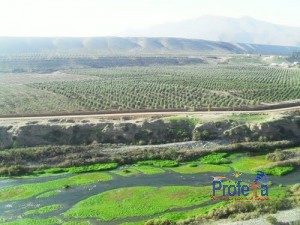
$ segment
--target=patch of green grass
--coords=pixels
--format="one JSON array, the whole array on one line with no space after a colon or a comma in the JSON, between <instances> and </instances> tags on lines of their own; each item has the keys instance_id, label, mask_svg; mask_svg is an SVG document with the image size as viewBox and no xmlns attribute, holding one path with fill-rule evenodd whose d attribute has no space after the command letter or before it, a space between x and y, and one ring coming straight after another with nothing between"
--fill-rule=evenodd
<instances>
[{"instance_id":1,"label":"patch of green grass","mask_svg":"<svg viewBox=\"0 0 300 225\"><path fill-rule=\"evenodd\" d=\"M269 115L263 114L234 114L224 117L229 120L237 121L242 122L259 122L264 121L269 118Z\"/></svg>"},{"instance_id":2,"label":"patch of green grass","mask_svg":"<svg viewBox=\"0 0 300 225\"><path fill-rule=\"evenodd\" d=\"M141 221L137 222L128 222L122 223L119 225L145 225L146 221Z\"/></svg>"},{"instance_id":3,"label":"patch of green grass","mask_svg":"<svg viewBox=\"0 0 300 225\"><path fill-rule=\"evenodd\" d=\"M126 169L123 169L111 171L111 173L112 173L122 176L127 177L135 175L140 173L140 171L139 171L134 168L130 168Z\"/></svg>"},{"instance_id":4,"label":"patch of green grass","mask_svg":"<svg viewBox=\"0 0 300 225\"><path fill-rule=\"evenodd\" d=\"M207 155L200 158L199 160L201 163L208 164L226 164L230 163L230 160L226 159L228 158L224 158L229 154L225 153L214 153Z\"/></svg>"},{"instance_id":5,"label":"patch of green grass","mask_svg":"<svg viewBox=\"0 0 300 225\"><path fill-rule=\"evenodd\" d=\"M255 174L258 169L261 169L262 166L266 166L271 164L272 162L268 160L265 159L265 155L260 155L262 156L244 157L242 158L234 161L229 165L236 171L246 173Z\"/></svg>"},{"instance_id":6,"label":"patch of green grass","mask_svg":"<svg viewBox=\"0 0 300 225\"><path fill-rule=\"evenodd\" d=\"M49 191L37 196L36 198L38 199L39 198L45 198L53 196L58 194L62 192L59 190L52 190L54 191Z\"/></svg>"},{"instance_id":7,"label":"patch of green grass","mask_svg":"<svg viewBox=\"0 0 300 225\"><path fill-rule=\"evenodd\" d=\"M189 162L191 163L187 163L187 166L192 167L197 167L198 165L198 164L194 162Z\"/></svg>"},{"instance_id":8,"label":"patch of green grass","mask_svg":"<svg viewBox=\"0 0 300 225\"><path fill-rule=\"evenodd\" d=\"M117 163L108 163L104 164L97 164L86 166L74 167L68 168L68 172L71 173L76 173L91 172L102 171L115 169L119 166L118 165Z\"/></svg>"},{"instance_id":9,"label":"patch of green grass","mask_svg":"<svg viewBox=\"0 0 300 225\"><path fill-rule=\"evenodd\" d=\"M246 153L230 153L226 158L230 160L235 160L239 158L247 156L246 155Z\"/></svg>"},{"instance_id":10,"label":"patch of green grass","mask_svg":"<svg viewBox=\"0 0 300 225\"><path fill-rule=\"evenodd\" d=\"M271 200L283 199L289 196L290 195L287 191L287 187L271 186L270 188L270 185L268 189L269 193L269 196Z\"/></svg>"},{"instance_id":11,"label":"patch of green grass","mask_svg":"<svg viewBox=\"0 0 300 225\"><path fill-rule=\"evenodd\" d=\"M6 222L6 219L1 217L0 218L0 223L2 223Z\"/></svg>"},{"instance_id":12,"label":"patch of green grass","mask_svg":"<svg viewBox=\"0 0 300 225\"><path fill-rule=\"evenodd\" d=\"M3 225L54 225L61 224L61 220L60 220L56 218L37 219L30 218L25 218L27 219L22 219L10 222L3 223Z\"/></svg>"},{"instance_id":13,"label":"patch of green grass","mask_svg":"<svg viewBox=\"0 0 300 225\"><path fill-rule=\"evenodd\" d=\"M187 121L190 125L194 126L200 123L200 119L198 118L191 117L179 116L175 116L171 117L168 117L164 119L164 121L171 122L183 121Z\"/></svg>"},{"instance_id":14,"label":"patch of green grass","mask_svg":"<svg viewBox=\"0 0 300 225\"><path fill-rule=\"evenodd\" d=\"M92 224L88 221L70 221L62 223L62 225L88 225Z\"/></svg>"},{"instance_id":15,"label":"patch of green grass","mask_svg":"<svg viewBox=\"0 0 300 225\"><path fill-rule=\"evenodd\" d=\"M172 221L175 222L182 220L188 219L197 216L203 216L207 215L208 212L214 209L220 208L228 204L230 202L222 201L215 204L197 208L196 209L188 210L189 211L175 212L167 213L162 215L157 218L159 220L165 220L167 219Z\"/></svg>"},{"instance_id":16,"label":"patch of green grass","mask_svg":"<svg viewBox=\"0 0 300 225\"><path fill-rule=\"evenodd\" d=\"M266 174L271 175L278 176L282 176L294 170L294 167L290 166L284 166L282 167L275 167L266 169L262 169Z\"/></svg>"},{"instance_id":17,"label":"patch of green grass","mask_svg":"<svg viewBox=\"0 0 300 225\"><path fill-rule=\"evenodd\" d=\"M134 168L139 171L143 173L144 174L148 175L157 174L163 173L166 171L160 168L149 166L135 166Z\"/></svg>"},{"instance_id":18,"label":"patch of green grass","mask_svg":"<svg viewBox=\"0 0 300 225\"><path fill-rule=\"evenodd\" d=\"M79 173L90 172L103 171L115 169L119 166L118 165L117 163L107 163L103 164L97 164L84 166L80 166L64 168L51 168L39 171L34 171L34 174L39 174L48 173L52 174L63 173Z\"/></svg>"},{"instance_id":19,"label":"patch of green grass","mask_svg":"<svg viewBox=\"0 0 300 225\"><path fill-rule=\"evenodd\" d=\"M93 196L78 203L64 214L65 217L86 218L97 218L106 221L137 216L143 216L152 215L176 208L182 208L200 204L210 200L209 194L211 191L211 186L203 187L177 186L168 186L166 187L137 187L123 188L112 190Z\"/></svg>"},{"instance_id":20,"label":"patch of green grass","mask_svg":"<svg viewBox=\"0 0 300 225\"><path fill-rule=\"evenodd\" d=\"M59 179L51 181L44 182L32 184L27 184L10 187L0 190L0 201L6 201L19 200L29 198L54 189L64 188L65 185L72 186L84 185L99 182L111 180L113 178L109 174L103 173L89 173L85 174L82 174L66 178Z\"/></svg>"},{"instance_id":21,"label":"patch of green grass","mask_svg":"<svg viewBox=\"0 0 300 225\"><path fill-rule=\"evenodd\" d=\"M149 160L145 161L141 161L137 162L137 165L150 165L160 167L176 167L180 164L178 162L171 160Z\"/></svg>"},{"instance_id":22,"label":"patch of green grass","mask_svg":"<svg viewBox=\"0 0 300 225\"><path fill-rule=\"evenodd\" d=\"M156 167L151 166L137 165L136 164L131 167L126 169L115 170L110 173L113 173L122 176L128 177L134 175L142 173L148 175L164 173L165 172L163 169Z\"/></svg>"},{"instance_id":23,"label":"patch of green grass","mask_svg":"<svg viewBox=\"0 0 300 225\"><path fill-rule=\"evenodd\" d=\"M191 174L209 172L217 172L224 173L229 172L231 171L230 167L226 166L216 165L203 164L205 165L200 165L196 167L191 167L188 165L186 165L170 169L174 171L174 172L186 174Z\"/></svg>"},{"instance_id":24,"label":"patch of green grass","mask_svg":"<svg viewBox=\"0 0 300 225\"><path fill-rule=\"evenodd\" d=\"M62 207L62 206L58 204L54 204L54 205L45 206L38 209L30 210L25 212L24 215L42 214L55 211L61 209Z\"/></svg>"}]
</instances>

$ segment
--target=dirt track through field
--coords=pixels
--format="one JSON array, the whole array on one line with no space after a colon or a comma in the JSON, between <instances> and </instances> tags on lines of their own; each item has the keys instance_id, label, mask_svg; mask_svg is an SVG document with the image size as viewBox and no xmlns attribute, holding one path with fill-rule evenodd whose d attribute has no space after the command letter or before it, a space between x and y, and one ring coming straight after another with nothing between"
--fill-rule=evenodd
<instances>
[{"instance_id":1,"label":"dirt track through field","mask_svg":"<svg viewBox=\"0 0 300 225\"><path fill-rule=\"evenodd\" d=\"M2 117L0 115L0 121L7 120L24 120L47 119L70 119L93 118L108 118L135 117L164 116L188 115L219 115L234 114L232 113L238 114L242 113L247 114L256 114L273 113L277 113L289 111L300 110L300 106L293 106L295 107L290 107L275 109L258 110L242 111L205 111L207 112L201 111L167 111L157 112L159 111L151 112L142 112L110 113L100 113L82 114L50 115L44 115L28 116L24 116L8 117L10 116Z\"/></svg>"}]
</instances>

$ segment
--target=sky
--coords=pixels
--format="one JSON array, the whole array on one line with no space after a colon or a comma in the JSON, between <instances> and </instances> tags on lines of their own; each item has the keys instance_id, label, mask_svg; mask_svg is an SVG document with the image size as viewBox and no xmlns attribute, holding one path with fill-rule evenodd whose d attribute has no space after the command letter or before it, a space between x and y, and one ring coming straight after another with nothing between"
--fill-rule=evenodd
<instances>
[{"instance_id":1,"label":"sky","mask_svg":"<svg viewBox=\"0 0 300 225\"><path fill-rule=\"evenodd\" d=\"M72 36L76 37L91 36L113 36L125 30L144 28L153 25L196 18L205 15L225 16L237 18L247 16L273 23L291 26L300 27L300 0L0 0L0 36Z\"/></svg>"}]
</instances>

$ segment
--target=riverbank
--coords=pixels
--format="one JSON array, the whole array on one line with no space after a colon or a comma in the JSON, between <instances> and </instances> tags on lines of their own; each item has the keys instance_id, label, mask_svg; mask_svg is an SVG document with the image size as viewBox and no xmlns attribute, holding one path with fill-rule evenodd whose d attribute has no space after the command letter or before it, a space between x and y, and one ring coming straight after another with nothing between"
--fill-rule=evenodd
<instances>
[{"instance_id":1,"label":"riverbank","mask_svg":"<svg viewBox=\"0 0 300 225\"><path fill-rule=\"evenodd\" d=\"M255 219L249 219L251 220L232 222L228 222L228 220L222 220L215 223L212 224L214 225L248 225L267 224L272 224L271 221L273 221L273 223L284 224L291 224L293 225L300 224L300 208L295 208L295 209L280 211L274 214L268 214Z\"/></svg>"}]
</instances>

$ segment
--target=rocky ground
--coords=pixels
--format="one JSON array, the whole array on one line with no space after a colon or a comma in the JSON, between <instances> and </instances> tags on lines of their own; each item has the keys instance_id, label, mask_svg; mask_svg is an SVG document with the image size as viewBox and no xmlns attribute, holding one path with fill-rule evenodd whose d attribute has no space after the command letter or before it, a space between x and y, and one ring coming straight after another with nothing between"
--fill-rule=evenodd
<instances>
[{"instance_id":1,"label":"rocky ground","mask_svg":"<svg viewBox=\"0 0 300 225\"><path fill-rule=\"evenodd\" d=\"M300 208L296 208L294 209L282 211L278 211L276 214L272 214L264 215L262 216L257 218L244 221L230 222L227 220L220 220L217 222L213 224L215 225L256 225L271 224L267 219L267 217L271 216L277 219L279 225L280 224L300 224Z\"/></svg>"}]
</instances>

